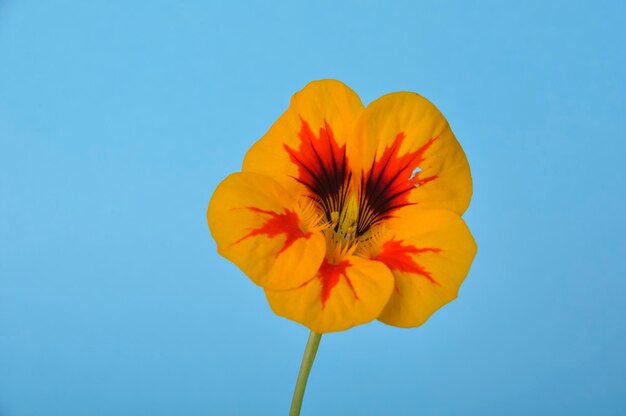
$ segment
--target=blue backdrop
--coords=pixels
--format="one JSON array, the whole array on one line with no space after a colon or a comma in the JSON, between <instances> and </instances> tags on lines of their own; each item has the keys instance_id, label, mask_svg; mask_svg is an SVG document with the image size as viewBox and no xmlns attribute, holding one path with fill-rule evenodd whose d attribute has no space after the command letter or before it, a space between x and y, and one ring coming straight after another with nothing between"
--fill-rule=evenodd
<instances>
[{"instance_id":1,"label":"blue backdrop","mask_svg":"<svg viewBox=\"0 0 626 416\"><path fill-rule=\"evenodd\" d=\"M527 1L333 2L73 1L0 0L0 415L286 415L308 330L272 314L261 290L216 253L204 216L211 193L222 178L239 168L245 152L287 107L291 95L313 79L338 78L354 88L366 103L389 91L413 90L431 99L447 116L470 161L476 188L466 219L479 245L478 255L458 298L418 329L403 330L376 323L323 337L305 398L303 415L626 415L626 184L623 164L626 156L624 1Z\"/></svg>"}]
</instances>

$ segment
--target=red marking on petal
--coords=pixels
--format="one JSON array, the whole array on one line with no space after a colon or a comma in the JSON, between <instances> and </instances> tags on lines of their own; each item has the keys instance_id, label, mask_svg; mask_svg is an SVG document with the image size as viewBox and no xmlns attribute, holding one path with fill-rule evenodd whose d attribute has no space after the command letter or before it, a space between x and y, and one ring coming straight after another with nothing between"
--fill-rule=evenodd
<instances>
[{"instance_id":1,"label":"red marking on petal","mask_svg":"<svg viewBox=\"0 0 626 416\"><path fill-rule=\"evenodd\" d=\"M356 300L359 300L358 296L346 272L347 268L351 266L349 260L344 260L336 264L329 263L325 258L318 273L322 286L321 295L322 309L324 309L327 301L328 300L333 289L338 283L342 275L346 280L346 282L352 291Z\"/></svg>"},{"instance_id":2,"label":"red marking on petal","mask_svg":"<svg viewBox=\"0 0 626 416\"><path fill-rule=\"evenodd\" d=\"M249 210L259 214L269 215L270 217L261 227L253 230L233 244L237 244L248 238L260 235L265 235L272 238L282 234L286 235L286 239L282 248L274 255L277 257L286 250L297 240L301 238L308 238L313 234L310 232L303 232L300 227L298 215L293 211L287 210L282 214L254 207L247 207Z\"/></svg>"},{"instance_id":3,"label":"red marking on petal","mask_svg":"<svg viewBox=\"0 0 626 416\"><path fill-rule=\"evenodd\" d=\"M401 272L416 274L425 278L434 284L439 285L439 283L433 278L431 273L413 259L412 254L419 254L427 252L439 253L442 250L438 248L420 248L410 245L404 245L402 240L398 241L394 240L384 242L380 252L375 256L372 259L383 263L393 270L397 270Z\"/></svg>"},{"instance_id":4,"label":"red marking on petal","mask_svg":"<svg viewBox=\"0 0 626 416\"><path fill-rule=\"evenodd\" d=\"M326 121L316 137L307 122L301 117L301 128L298 136L301 141L298 149L293 149L286 145L284 147L293 163L298 167L298 175L297 180L304 185L313 193L313 197L320 205L330 220L330 214L334 211L340 212L346 198L348 190L348 182L351 175L348 168L345 145L339 146L330 125Z\"/></svg>"},{"instance_id":5,"label":"red marking on petal","mask_svg":"<svg viewBox=\"0 0 626 416\"><path fill-rule=\"evenodd\" d=\"M438 178L437 174L429 177L421 178L420 179L419 174L412 179L411 180L415 185L416 186L422 186L429 182L430 182Z\"/></svg>"},{"instance_id":6,"label":"red marking on petal","mask_svg":"<svg viewBox=\"0 0 626 416\"><path fill-rule=\"evenodd\" d=\"M431 138L417 150L400 155L400 149L405 139L404 132L399 132L391 145L386 148L380 158L376 158L370 169L362 174L359 202L359 210L360 214L357 226L357 234L361 235L371 226L389 217L393 210L409 204L408 195L410 191L431 181L437 179L437 175L424 178L420 178L418 174L412 177L413 171L424 162L426 152L439 137Z\"/></svg>"}]
</instances>

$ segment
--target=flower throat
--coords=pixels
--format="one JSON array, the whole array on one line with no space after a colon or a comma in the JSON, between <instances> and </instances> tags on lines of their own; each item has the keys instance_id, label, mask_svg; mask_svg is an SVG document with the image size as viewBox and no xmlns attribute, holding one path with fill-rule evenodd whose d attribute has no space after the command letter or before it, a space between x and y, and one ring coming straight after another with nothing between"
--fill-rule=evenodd
<instances>
[{"instance_id":1,"label":"flower throat","mask_svg":"<svg viewBox=\"0 0 626 416\"><path fill-rule=\"evenodd\" d=\"M301 128L299 134L300 144L297 149L284 145L285 150L298 170L298 175L293 177L310 191L309 198L315 202L327 225L326 234L334 251L354 250L358 243L371 239L378 225L391 217L393 212L399 208L412 204L407 198L411 190L437 178L436 176L424 177L414 173L424 159L424 154L438 138L434 137L416 151L400 154L400 149L405 138L404 132L397 133L393 142L379 156L375 156L370 167L359 174L358 182L353 180L353 175L346 156L346 144L339 145L329 124L325 122L316 136L305 119L301 118Z\"/></svg>"}]
</instances>

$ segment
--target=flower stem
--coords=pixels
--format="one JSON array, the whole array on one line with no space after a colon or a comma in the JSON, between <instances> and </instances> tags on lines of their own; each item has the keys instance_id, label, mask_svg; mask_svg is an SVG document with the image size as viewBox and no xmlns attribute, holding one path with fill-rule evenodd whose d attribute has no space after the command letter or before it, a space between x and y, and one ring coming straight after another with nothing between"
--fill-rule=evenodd
<instances>
[{"instance_id":1,"label":"flower stem","mask_svg":"<svg viewBox=\"0 0 626 416\"><path fill-rule=\"evenodd\" d=\"M308 377L314 361L322 335L311 331L306 346L302 360L293 396L289 416L299 416Z\"/></svg>"}]
</instances>

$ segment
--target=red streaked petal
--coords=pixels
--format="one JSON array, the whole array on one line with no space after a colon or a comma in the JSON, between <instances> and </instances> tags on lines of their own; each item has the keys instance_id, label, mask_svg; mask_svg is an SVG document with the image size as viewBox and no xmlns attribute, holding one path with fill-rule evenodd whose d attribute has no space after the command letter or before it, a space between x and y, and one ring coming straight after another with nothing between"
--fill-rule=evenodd
<instances>
[{"instance_id":1,"label":"red streaked petal","mask_svg":"<svg viewBox=\"0 0 626 416\"><path fill-rule=\"evenodd\" d=\"M460 216L452 211L444 210L424 209L416 205L410 205L396 211L393 218L386 220L384 224L385 230L379 236L370 253L370 257L387 265L395 277L395 290L379 318L382 322L399 327L413 327L421 325L437 310L454 299L469 269L476 252L476 246L468 229Z\"/></svg>"},{"instance_id":2,"label":"red streaked petal","mask_svg":"<svg viewBox=\"0 0 626 416\"><path fill-rule=\"evenodd\" d=\"M393 289L393 276L387 267L380 262L368 260L355 256L351 256L334 265L324 261L315 277L296 289L281 291L266 290L266 295L273 311L277 314L302 324L314 331L320 333L339 331L358 325L369 322L378 317L385 306Z\"/></svg>"},{"instance_id":3,"label":"red streaked petal","mask_svg":"<svg viewBox=\"0 0 626 416\"><path fill-rule=\"evenodd\" d=\"M385 217L385 213L404 205L418 203L424 208L448 209L461 214L467 209L472 191L472 184L469 165L462 149L441 112L429 101L415 93L398 92L386 95L370 103L357 120L353 133L346 142L346 150L353 172L353 182L360 187L372 206L370 217L361 221L361 233L366 222L376 220L376 215Z\"/></svg>"},{"instance_id":4,"label":"red streaked petal","mask_svg":"<svg viewBox=\"0 0 626 416\"><path fill-rule=\"evenodd\" d=\"M334 211L340 211L346 200L350 178L344 145L339 145L336 140L332 128L325 120L317 135L312 131L307 121L301 117L301 128L298 136L301 140L298 148L292 148L285 143L284 147L291 160L298 167L298 173L296 180L306 186L311 193L311 197L317 202L330 221L330 213Z\"/></svg>"},{"instance_id":5,"label":"red streaked petal","mask_svg":"<svg viewBox=\"0 0 626 416\"><path fill-rule=\"evenodd\" d=\"M307 167L317 166L313 149L305 149L312 143L325 159L324 166L329 166L332 156L339 163L348 136L351 132L358 115L363 111L363 106L357 94L340 81L326 79L309 83L300 91L294 94L287 109L272 126L267 133L252 146L245 156L242 169L245 172L256 172L271 176L290 192L294 189L300 190L301 186L295 178L317 187L303 171L303 165L293 161L293 157L303 149L306 154L301 160ZM332 152L327 152L329 146L328 139L332 140ZM333 186L338 188L341 184Z\"/></svg>"},{"instance_id":6,"label":"red streaked petal","mask_svg":"<svg viewBox=\"0 0 626 416\"><path fill-rule=\"evenodd\" d=\"M437 179L437 175L421 178L421 172L414 174L414 170L424 162L426 153L437 139L437 137L432 138L414 151L399 152L406 138L404 132L399 132L392 143L386 148L380 157L374 157L371 167L366 171L362 173L360 184L359 201L360 213L357 225L357 234L364 234L369 228L392 215L393 211L409 204L408 196L411 191L432 181Z\"/></svg>"},{"instance_id":7,"label":"red streaked petal","mask_svg":"<svg viewBox=\"0 0 626 416\"><path fill-rule=\"evenodd\" d=\"M233 262L258 285L276 290L290 289L299 286L312 278L319 269L326 251L326 242L322 233L314 229L315 224L306 224L306 219L300 212L294 196L289 193L273 179L264 175L248 173L237 173L229 176L218 186L212 197L207 214L210 230L217 244L218 252Z\"/></svg>"}]
</instances>

